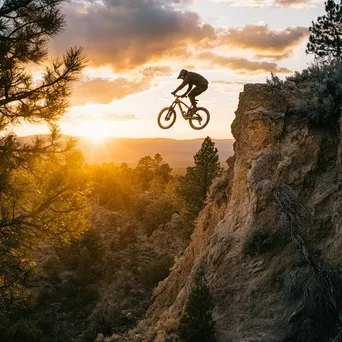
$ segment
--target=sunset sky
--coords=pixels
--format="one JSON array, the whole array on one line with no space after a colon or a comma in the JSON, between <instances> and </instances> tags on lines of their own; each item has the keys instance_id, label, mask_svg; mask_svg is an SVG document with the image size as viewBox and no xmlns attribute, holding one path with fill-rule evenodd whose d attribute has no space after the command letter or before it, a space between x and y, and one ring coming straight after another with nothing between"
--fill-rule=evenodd
<instances>
[{"instance_id":1,"label":"sunset sky","mask_svg":"<svg viewBox=\"0 0 342 342\"><path fill-rule=\"evenodd\" d=\"M119 0L79 1L71 0L64 8L67 25L64 32L50 42L51 56L61 55L70 46L83 46L89 60L88 66L83 72L81 81L75 84L68 111L60 123L63 133L71 135L91 135L140 138L145 137L160 137L180 139L200 138L208 135L214 138L231 138L230 126L237 106L239 93L243 88L244 83L264 82L271 71L282 77L307 67L312 58L305 55L305 48L308 37L308 28L313 20L324 13L324 1L286 0L140 0ZM181 83L176 78L181 68L201 73L210 81L209 90L199 97L200 105L207 107L211 113L211 121L203 131L193 131L187 122L178 116L176 124L170 130L161 130L156 122L159 110L171 104L173 98L170 93ZM24 125L15 131L20 135L46 133L46 127Z\"/></svg>"}]
</instances>

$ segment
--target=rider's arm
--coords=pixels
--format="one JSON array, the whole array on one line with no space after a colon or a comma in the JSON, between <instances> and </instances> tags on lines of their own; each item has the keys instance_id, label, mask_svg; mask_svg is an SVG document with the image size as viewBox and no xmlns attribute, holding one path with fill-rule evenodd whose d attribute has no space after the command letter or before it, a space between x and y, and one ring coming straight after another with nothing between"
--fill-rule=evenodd
<instances>
[{"instance_id":1,"label":"rider's arm","mask_svg":"<svg viewBox=\"0 0 342 342\"><path fill-rule=\"evenodd\" d=\"M176 93L180 90L186 86L187 82L183 81L183 83L173 92Z\"/></svg>"},{"instance_id":2,"label":"rider's arm","mask_svg":"<svg viewBox=\"0 0 342 342\"><path fill-rule=\"evenodd\" d=\"M189 84L189 81L187 76L186 76L182 83L173 93L176 93L183 88L188 84Z\"/></svg>"},{"instance_id":3,"label":"rider's arm","mask_svg":"<svg viewBox=\"0 0 342 342\"><path fill-rule=\"evenodd\" d=\"M192 90L193 86L191 83L189 83L188 88L186 92L183 96L187 96L190 92Z\"/></svg>"}]
</instances>

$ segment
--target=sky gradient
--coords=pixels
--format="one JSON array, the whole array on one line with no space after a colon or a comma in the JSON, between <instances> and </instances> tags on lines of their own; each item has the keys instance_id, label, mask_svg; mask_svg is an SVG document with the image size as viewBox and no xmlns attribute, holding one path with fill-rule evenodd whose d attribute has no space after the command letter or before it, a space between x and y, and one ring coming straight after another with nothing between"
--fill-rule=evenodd
<instances>
[{"instance_id":1,"label":"sky gradient","mask_svg":"<svg viewBox=\"0 0 342 342\"><path fill-rule=\"evenodd\" d=\"M52 56L59 56L70 46L83 46L89 60L88 66L84 71L80 81L74 85L70 106L65 116L59 123L63 133L71 135L107 136L141 138L146 137L160 137L180 139L200 138L208 135L214 138L231 138L230 126L237 106L239 94L245 83L265 82L271 71L282 78L298 70L303 70L313 59L304 53L308 37L308 28L313 20L324 13L324 1L286 0L172 0L122 0L80 1L72 0L62 9L66 16L66 27L63 33L51 41L49 48ZM201 73L210 82L208 91L199 97L200 105L207 107L211 114L211 121L203 131L194 131L180 116L170 130L161 130L156 122L159 110L171 104L173 97L169 94L181 83L176 78L181 68ZM47 133L47 127L23 125L15 131L20 135Z\"/></svg>"}]
</instances>

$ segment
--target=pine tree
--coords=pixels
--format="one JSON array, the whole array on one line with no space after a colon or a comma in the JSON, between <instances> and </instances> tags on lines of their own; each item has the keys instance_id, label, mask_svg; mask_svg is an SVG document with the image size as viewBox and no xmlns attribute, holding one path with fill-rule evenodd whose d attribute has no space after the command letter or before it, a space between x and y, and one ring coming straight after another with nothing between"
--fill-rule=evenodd
<instances>
[{"instance_id":1,"label":"pine tree","mask_svg":"<svg viewBox=\"0 0 342 342\"><path fill-rule=\"evenodd\" d=\"M87 188L85 179L80 175L79 168L84 159L73 150L74 142L62 144L59 139L60 135L55 123L63 114L67 106L71 83L76 80L86 61L81 48L70 48L63 57L55 59L50 66L43 67L43 62L46 62L48 41L64 28L64 18L60 10L65 1L61 0L2 0L0 6L0 229L0 315L4 312L9 315L25 299L24 286L28 275L34 264L30 254L34 249L38 239L53 237L67 238L79 234L84 226L82 213ZM13 134L5 133L24 121L31 123L46 123L51 126L51 137L44 139L38 138L25 144ZM33 78L32 70L35 66L42 72L39 80Z\"/></svg>"},{"instance_id":2,"label":"pine tree","mask_svg":"<svg viewBox=\"0 0 342 342\"><path fill-rule=\"evenodd\" d=\"M214 322L212 318L212 314L213 306L209 288L206 281L203 268L201 267L196 273L194 286L190 292L187 304L183 315L181 318L178 330L178 334L182 342L214 342L215 340Z\"/></svg>"},{"instance_id":3,"label":"pine tree","mask_svg":"<svg viewBox=\"0 0 342 342\"><path fill-rule=\"evenodd\" d=\"M175 191L177 195L179 204L182 208L182 215L187 223L186 234L189 237L193 228L193 223L201 210L203 209L207 195L213 180L222 174L223 170L220 165L218 151L210 137L206 137L201 146L200 150L194 155L194 166L187 168L185 176L179 177L178 181L175 186Z\"/></svg>"},{"instance_id":4,"label":"pine tree","mask_svg":"<svg viewBox=\"0 0 342 342\"><path fill-rule=\"evenodd\" d=\"M334 59L341 60L342 58L342 6L338 4L333 0L328 0L325 4L325 8L326 14L317 18L317 23L312 22L312 27L309 28L311 34L310 34L306 52L313 54L320 59L325 60L325 59L330 60Z\"/></svg>"},{"instance_id":5,"label":"pine tree","mask_svg":"<svg viewBox=\"0 0 342 342\"><path fill-rule=\"evenodd\" d=\"M213 179L220 175L222 173L222 169L220 165L218 151L210 137L206 137L202 144L201 149L195 154L194 158L195 166L195 170L197 174L198 182L200 189L200 199L204 202L209 189L212 183Z\"/></svg>"}]
</instances>

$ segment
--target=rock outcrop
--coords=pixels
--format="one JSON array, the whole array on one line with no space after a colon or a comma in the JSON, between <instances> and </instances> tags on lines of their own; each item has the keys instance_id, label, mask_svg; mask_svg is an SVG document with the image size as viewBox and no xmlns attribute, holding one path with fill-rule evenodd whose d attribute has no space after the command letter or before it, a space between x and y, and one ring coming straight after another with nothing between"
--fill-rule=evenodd
<instances>
[{"instance_id":1,"label":"rock outcrop","mask_svg":"<svg viewBox=\"0 0 342 342\"><path fill-rule=\"evenodd\" d=\"M310 213L302 233L311 249L328 263L338 266L341 261L342 239L341 235L342 203L341 183L342 171L342 159L341 128L312 127L305 120L288 113L288 103L285 95L266 84L247 84L240 96L240 101L232 127L232 132L236 140L234 147L235 155L229 159L229 184L225 204L209 203L200 215L189 246L166 280L159 284L154 293L154 301L136 334L131 340L162 342L174 332L187 300L196 267L200 264L204 266L215 306L213 316L216 323L216 333L218 342L290 341L290 324L288 320L298 304L299 298L288 294L289 285L294 274L308 274L308 267L295 244L288 238L279 232L279 212L274 192L281 185L289 185L297 194L300 202ZM244 254L244 247L251 232L256 229L262 229L274 237L274 244L264 253L253 256Z\"/></svg>"}]
</instances>

